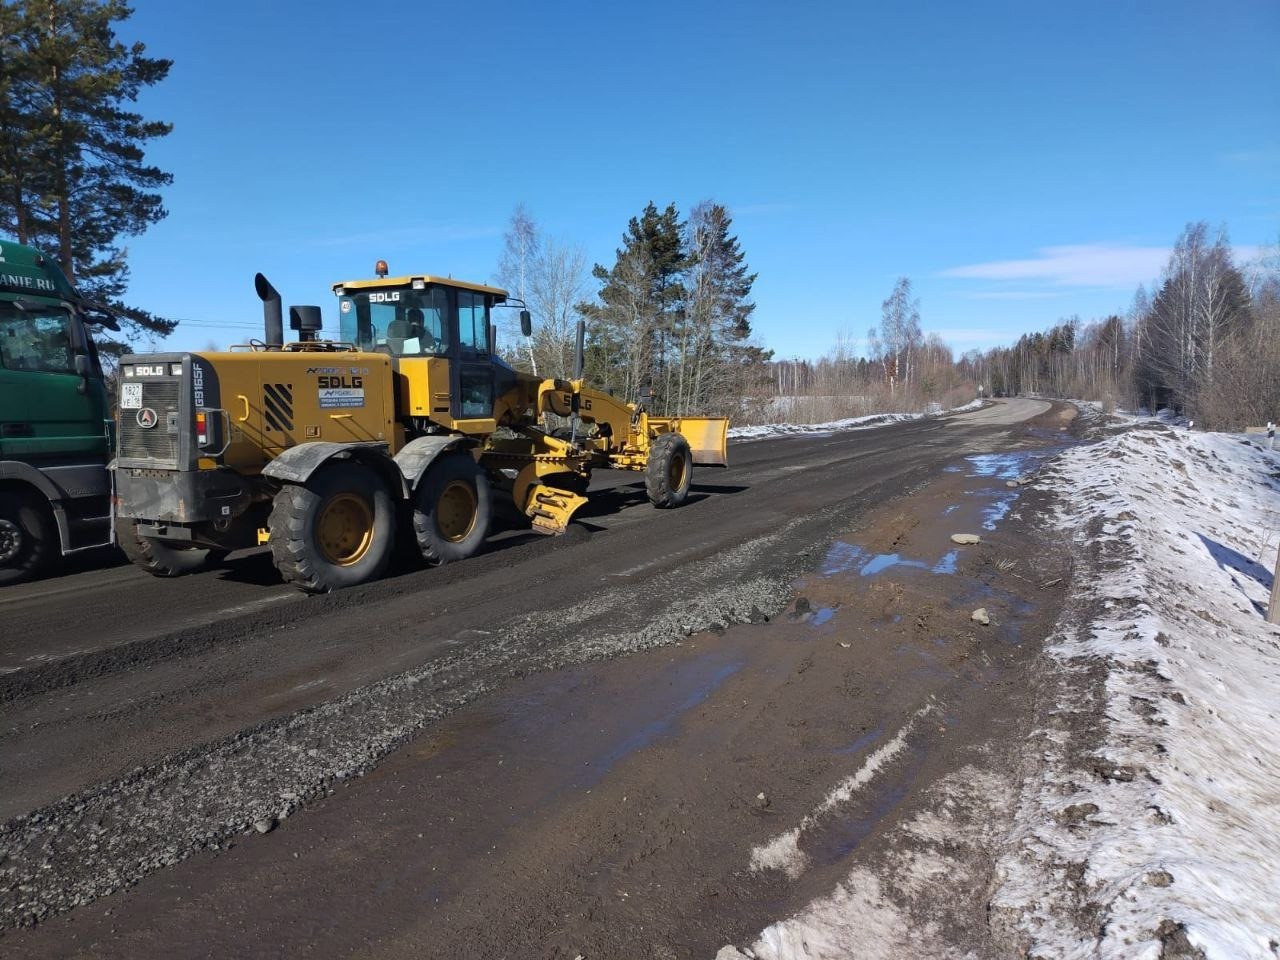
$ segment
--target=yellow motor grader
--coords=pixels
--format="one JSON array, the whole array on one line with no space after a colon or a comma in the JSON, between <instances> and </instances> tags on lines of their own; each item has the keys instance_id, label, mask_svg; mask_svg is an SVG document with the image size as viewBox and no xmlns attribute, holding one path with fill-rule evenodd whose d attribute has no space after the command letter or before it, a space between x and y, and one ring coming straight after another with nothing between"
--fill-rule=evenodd
<instances>
[{"instance_id":1,"label":"yellow motor grader","mask_svg":"<svg viewBox=\"0 0 1280 960\"><path fill-rule=\"evenodd\" d=\"M491 311L500 306L519 306L523 333L529 335L529 312L499 288L427 275L391 277L380 260L373 278L334 284L340 319L340 340L316 339L322 325L319 306L290 307L297 342L284 343L282 299L261 273L255 283L264 305L265 338L224 352L193 352L124 356L120 366L118 450L113 465L117 541L130 559L159 577L193 572L233 551L267 543L282 577L309 592L323 592L376 579L385 571L397 548L413 545L431 565L466 558L479 550L488 533L494 495L508 495L537 531L560 534L583 503L593 468L642 471L651 503L665 509L685 502L694 464L727 466L725 418L650 416L644 400L630 404L587 386L582 379L582 324L578 328L577 375L571 380L543 379L514 370L498 357ZM549 431L549 413L569 427Z\"/></svg>"}]
</instances>

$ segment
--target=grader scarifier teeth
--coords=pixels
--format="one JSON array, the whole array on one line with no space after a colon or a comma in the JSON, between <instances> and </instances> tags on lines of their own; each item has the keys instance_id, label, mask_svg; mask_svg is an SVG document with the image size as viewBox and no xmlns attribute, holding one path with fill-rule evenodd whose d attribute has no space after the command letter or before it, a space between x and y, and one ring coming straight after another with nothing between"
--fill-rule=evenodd
<instances>
[{"instance_id":1,"label":"grader scarifier teeth","mask_svg":"<svg viewBox=\"0 0 1280 960\"><path fill-rule=\"evenodd\" d=\"M587 498L566 490L538 484L530 488L525 514L531 518L533 529L543 534L556 535L564 533L572 516L577 509L587 502Z\"/></svg>"}]
</instances>

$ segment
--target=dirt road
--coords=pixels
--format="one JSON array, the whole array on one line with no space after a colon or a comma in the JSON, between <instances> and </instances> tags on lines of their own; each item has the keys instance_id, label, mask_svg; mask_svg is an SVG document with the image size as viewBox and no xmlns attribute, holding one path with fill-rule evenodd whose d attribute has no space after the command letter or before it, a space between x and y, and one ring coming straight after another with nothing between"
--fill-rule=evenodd
<instances>
[{"instance_id":1,"label":"dirt road","mask_svg":"<svg viewBox=\"0 0 1280 960\"><path fill-rule=\"evenodd\" d=\"M1065 441L1071 410L1036 401L1008 401L974 413L861 431L734 444L731 471L698 473L692 502L678 511L653 511L631 475L609 475L569 536L551 540L507 529L481 557L317 599L279 586L262 556L181 581L156 581L124 566L92 570L0 593L0 778L0 919L6 956L223 956L710 957L828 890L853 862L876 857L887 826L919 810L931 785L977 755L996 767L1027 713L1025 669L1061 605L1066 554L1037 533L1035 496L1005 485ZM846 805L823 805L831 790L896 743L877 786ZM942 935L983 952L986 933L959 897ZM978 547L952 545L955 531L982 533Z\"/></svg>"}]
</instances>

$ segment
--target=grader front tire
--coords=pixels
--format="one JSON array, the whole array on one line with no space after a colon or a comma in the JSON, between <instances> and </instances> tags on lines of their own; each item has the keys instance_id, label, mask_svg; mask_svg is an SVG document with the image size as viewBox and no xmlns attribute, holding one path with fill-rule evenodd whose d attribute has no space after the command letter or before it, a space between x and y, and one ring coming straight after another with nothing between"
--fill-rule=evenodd
<instances>
[{"instance_id":1,"label":"grader front tire","mask_svg":"<svg viewBox=\"0 0 1280 960\"><path fill-rule=\"evenodd\" d=\"M309 593L322 593L371 581L381 576L390 561L394 544L396 510L391 496L382 480L370 469L354 462L332 462L319 469L304 485L286 484L276 495L268 523L273 560L283 578Z\"/></svg>"},{"instance_id":2,"label":"grader front tire","mask_svg":"<svg viewBox=\"0 0 1280 960\"><path fill-rule=\"evenodd\" d=\"M428 564L435 565L465 559L478 551L487 537L492 510L490 485L484 470L467 454L447 454L432 463L419 485L414 498L413 527L421 555Z\"/></svg>"},{"instance_id":3,"label":"grader front tire","mask_svg":"<svg viewBox=\"0 0 1280 960\"><path fill-rule=\"evenodd\" d=\"M646 492L651 503L658 508L671 508L679 506L685 502L689 493L692 471L692 454L688 443L683 436L677 433L666 433L658 436L652 443L646 469Z\"/></svg>"}]
</instances>

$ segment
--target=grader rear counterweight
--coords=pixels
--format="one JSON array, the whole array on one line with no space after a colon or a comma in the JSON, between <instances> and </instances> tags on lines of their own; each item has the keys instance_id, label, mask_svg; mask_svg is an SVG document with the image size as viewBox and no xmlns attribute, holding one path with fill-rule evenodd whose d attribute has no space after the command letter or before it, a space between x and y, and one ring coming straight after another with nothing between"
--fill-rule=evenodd
<instances>
[{"instance_id":1,"label":"grader rear counterweight","mask_svg":"<svg viewBox=\"0 0 1280 960\"><path fill-rule=\"evenodd\" d=\"M657 507L677 507L687 500L694 465L727 466L727 419L707 417L653 417L642 403L627 403L586 385L579 370L572 380L543 379L514 370L498 357L490 312L510 299L502 289L422 274L391 278L380 260L375 278L336 284L341 338L319 341L320 311L315 306L289 309L298 342L284 343L280 297L261 274L255 284L264 304L266 339L226 351L125 356L121 363L122 401L115 478L118 541L133 560L158 576L195 572L237 550L268 543L281 576L308 592L323 592L376 579L386 571L398 547L410 547L430 565L465 559L480 550L488 534L494 494L509 496L538 532L560 534L583 503L595 468L643 472L648 499ZM543 428L547 413L570 420L567 437Z\"/></svg>"}]
</instances>

